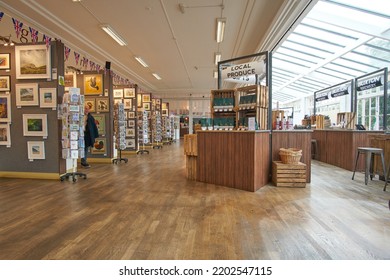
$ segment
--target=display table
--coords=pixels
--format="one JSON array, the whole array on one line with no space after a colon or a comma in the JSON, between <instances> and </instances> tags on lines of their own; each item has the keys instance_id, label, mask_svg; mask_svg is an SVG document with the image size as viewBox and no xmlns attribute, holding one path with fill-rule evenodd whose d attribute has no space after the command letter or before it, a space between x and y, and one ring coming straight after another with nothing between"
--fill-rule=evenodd
<instances>
[{"instance_id":1,"label":"display table","mask_svg":"<svg viewBox=\"0 0 390 280\"><path fill-rule=\"evenodd\" d=\"M198 158L197 159L197 172L196 177L198 181L220 185L243 190L255 192L269 182L270 168L270 131L197 131Z\"/></svg>"},{"instance_id":2,"label":"display table","mask_svg":"<svg viewBox=\"0 0 390 280\"><path fill-rule=\"evenodd\" d=\"M279 152L280 148L297 148L302 150L302 157L300 161L306 165L306 182L310 184L311 178L311 148L312 130L273 130L272 133L272 161L279 161L280 159Z\"/></svg>"},{"instance_id":3,"label":"display table","mask_svg":"<svg viewBox=\"0 0 390 280\"><path fill-rule=\"evenodd\" d=\"M318 152L318 160L353 172L357 151L357 147L370 147L369 135L371 134L384 133L379 131L350 130L338 129L329 129L325 130L313 130L313 139L317 139ZM358 162L357 170L361 171L364 170L364 163L363 159Z\"/></svg>"}]
</instances>

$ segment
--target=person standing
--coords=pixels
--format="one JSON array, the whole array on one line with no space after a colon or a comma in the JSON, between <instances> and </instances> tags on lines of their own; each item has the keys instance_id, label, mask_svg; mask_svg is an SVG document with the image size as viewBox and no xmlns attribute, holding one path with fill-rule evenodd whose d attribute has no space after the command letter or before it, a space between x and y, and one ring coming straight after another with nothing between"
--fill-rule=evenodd
<instances>
[{"instance_id":1,"label":"person standing","mask_svg":"<svg viewBox=\"0 0 390 280\"><path fill-rule=\"evenodd\" d=\"M87 161L87 156L89 148L89 147L93 147L94 143L95 143L95 139L99 137L98 130L96 123L94 118L90 112L90 107L87 105L85 105L84 109L85 127L84 134L85 148L84 146L85 151L84 156L81 160L81 165L86 168L87 168L91 167Z\"/></svg>"}]
</instances>

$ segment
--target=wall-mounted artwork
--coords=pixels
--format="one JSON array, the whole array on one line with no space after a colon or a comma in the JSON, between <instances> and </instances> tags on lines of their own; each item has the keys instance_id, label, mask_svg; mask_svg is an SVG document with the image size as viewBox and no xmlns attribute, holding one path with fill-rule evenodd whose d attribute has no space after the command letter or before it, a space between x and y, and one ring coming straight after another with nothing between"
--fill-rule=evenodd
<instances>
[{"instance_id":1,"label":"wall-mounted artwork","mask_svg":"<svg viewBox=\"0 0 390 280\"><path fill-rule=\"evenodd\" d=\"M126 135L124 136L129 137L134 137L135 135L135 128L126 128Z\"/></svg>"},{"instance_id":2,"label":"wall-mounted artwork","mask_svg":"<svg viewBox=\"0 0 390 280\"><path fill-rule=\"evenodd\" d=\"M92 114L93 118L94 117L96 125L97 125L99 135L102 136L104 136L106 133L105 119L105 115L103 114Z\"/></svg>"},{"instance_id":3,"label":"wall-mounted artwork","mask_svg":"<svg viewBox=\"0 0 390 280\"><path fill-rule=\"evenodd\" d=\"M131 119L135 118L135 112L131 111L129 112L128 113L128 118Z\"/></svg>"},{"instance_id":4,"label":"wall-mounted artwork","mask_svg":"<svg viewBox=\"0 0 390 280\"><path fill-rule=\"evenodd\" d=\"M109 99L107 98L96 98L96 108L97 112L109 112Z\"/></svg>"},{"instance_id":5,"label":"wall-mounted artwork","mask_svg":"<svg viewBox=\"0 0 390 280\"><path fill-rule=\"evenodd\" d=\"M99 138L95 139L95 142L91 150L91 154L106 154L107 150L106 149L106 138Z\"/></svg>"},{"instance_id":6,"label":"wall-mounted artwork","mask_svg":"<svg viewBox=\"0 0 390 280\"><path fill-rule=\"evenodd\" d=\"M113 97L116 98L123 98L123 89L114 89L113 92Z\"/></svg>"},{"instance_id":7,"label":"wall-mounted artwork","mask_svg":"<svg viewBox=\"0 0 390 280\"><path fill-rule=\"evenodd\" d=\"M103 93L103 76L100 74L94 74L90 75L84 75L84 94L87 95L102 95Z\"/></svg>"},{"instance_id":8,"label":"wall-mounted artwork","mask_svg":"<svg viewBox=\"0 0 390 280\"><path fill-rule=\"evenodd\" d=\"M23 135L26 136L39 136L46 137L48 136L47 123L47 115L45 114L23 114Z\"/></svg>"},{"instance_id":9,"label":"wall-mounted artwork","mask_svg":"<svg viewBox=\"0 0 390 280\"><path fill-rule=\"evenodd\" d=\"M10 95L6 94L0 94L0 122L11 122L11 108Z\"/></svg>"},{"instance_id":10,"label":"wall-mounted artwork","mask_svg":"<svg viewBox=\"0 0 390 280\"><path fill-rule=\"evenodd\" d=\"M162 109L162 116L168 116L168 109Z\"/></svg>"},{"instance_id":11,"label":"wall-mounted artwork","mask_svg":"<svg viewBox=\"0 0 390 280\"><path fill-rule=\"evenodd\" d=\"M142 94L142 102L151 102L151 95L149 94Z\"/></svg>"},{"instance_id":12,"label":"wall-mounted artwork","mask_svg":"<svg viewBox=\"0 0 390 280\"><path fill-rule=\"evenodd\" d=\"M131 109L132 107L132 99L128 98L123 100L124 105L124 109Z\"/></svg>"},{"instance_id":13,"label":"wall-mounted artwork","mask_svg":"<svg viewBox=\"0 0 390 280\"><path fill-rule=\"evenodd\" d=\"M10 69L10 54L8 53L0 53L0 68L1 70L5 70Z\"/></svg>"},{"instance_id":14,"label":"wall-mounted artwork","mask_svg":"<svg viewBox=\"0 0 390 280\"><path fill-rule=\"evenodd\" d=\"M124 98L135 98L135 88L124 88Z\"/></svg>"},{"instance_id":15,"label":"wall-mounted artwork","mask_svg":"<svg viewBox=\"0 0 390 280\"><path fill-rule=\"evenodd\" d=\"M41 88L39 89L40 99L40 107L43 108L56 108L57 106L57 89L55 88Z\"/></svg>"},{"instance_id":16,"label":"wall-mounted artwork","mask_svg":"<svg viewBox=\"0 0 390 280\"><path fill-rule=\"evenodd\" d=\"M134 144L136 143L135 140L136 139L126 139L126 148L135 148L136 145Z\"/></svg>"},{"instance_id":17,"label":"wall-mounted artwork","mask_svg":"<svg viewBox=\"0 0 390 280\"><path fill-rule=\"evenodd\" d=\"M10 124L0 124L0 145L10 146L11 145L10 132Z\"/></svg>"},{"instance_id":18,"label":"wall-mounted artwork","mask_svg":"<svg viewBox=\"0 0 390 280\"><path fill-rule=\"evenodd\" d=\"M42 141L29 141L27 142L28 154L28 158L29 160L40 159L45 159L45 149L44 142Z\"/></svg>"},{"instance_id":19,"label":"wall-mounted artwork","mask_svg":"<svg viewBox=\"0 0 390 280\"><path fill-rule=\"evenodd\" d=\"M1 75L0 78L0 91L10 91L11 86L10 83L10 76L5 75Z\"/></svg>"},{"instance_id":20,"label":"wall-mounted artwork","mask_svg":"<svg viewBox=\"0 0 390 280\"><path fill-rule=\"evenodd\" d=\"M134 119L132 120L128 120L128 127L132 127L130 128L135 127L135 120Z\"/></svg>"},{"instance_id":21,"label":"wall-mounted artwork","mask_svg":"<svg viewBox=\"0 0 390 280\"><path fill-rule=\"evenodd\" d=\"M146 111L150 111L150 103L143 103L143 105L142 105L144 110Z\"/></svg>"},{"instance_id":22,"label":"wall-mounted artwork","mask_svg":"<svg viewBox=\"0 0 390 280\"><path fill-rule=\"evenodd\" d=\"M86 97L84 102L85 106L89 108L89 112L96 112L96 102L95 98L90 98Z\"/></svg>"},{"instance_id":23,"label":"wall-mounted artwork","mask_svg":"<svg viewBox=\"0 0 390 280\"><path fill-rule=\"evenodd\" d=\"M44 45L25 45L23 46L16 46L15 49L16 75L16 79L47 79L51 77L51 72L50 47L48 48Z\"/></svg>"},{"instance_id":24,"label":"wall-mounted artwork","mask_svg":"<svg viewBox=\"0 0 390 280\"><path fill-rule=\"evenodd\" d=\"M77 87L76 77L76 73L72 73L74 72L70 73L66 73L64 76L64 81L65 91L68 91L70 87Z\"/></svg>"},{"instance_id":25,"label":"wall-mounted artwork","mask_svg":"<svg viewBox=\"0 0 390 280\"><path fill-rule=\"evenodd\" d=\"M137 106L138 108L142 108L142 94L137 94Z\"/></svg>"},{"instance_id":26,"label":"wall-mounted artwork","mask_svg":"<svg viewBox=\"0 0 390 280\"><path fill-rule=\"evenodd\" d=\"M38 84L36 83L33 83L29 84L16 84L15 86L16 100L16 106L35 106L39 105L38 90Z\"/></svg>"}]
</instances>

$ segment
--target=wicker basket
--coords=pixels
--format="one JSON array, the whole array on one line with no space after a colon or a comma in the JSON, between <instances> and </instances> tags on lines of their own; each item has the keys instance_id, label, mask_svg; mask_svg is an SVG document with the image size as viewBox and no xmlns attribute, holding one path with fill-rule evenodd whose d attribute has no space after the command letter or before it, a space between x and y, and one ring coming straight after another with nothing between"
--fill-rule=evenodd
<instances>
[{"instance_id":1,"label":"wicker basket","mask_svg":"<svg viewBox=\"0 0 390 280\"><path fill-rule=\"evenodd\" d=\"M302 156L302 150L294 148L290 148L286 149L285 148L281 148L279 152L280 158L283 164L298 164Z\"/></svg>"}]
</instances>

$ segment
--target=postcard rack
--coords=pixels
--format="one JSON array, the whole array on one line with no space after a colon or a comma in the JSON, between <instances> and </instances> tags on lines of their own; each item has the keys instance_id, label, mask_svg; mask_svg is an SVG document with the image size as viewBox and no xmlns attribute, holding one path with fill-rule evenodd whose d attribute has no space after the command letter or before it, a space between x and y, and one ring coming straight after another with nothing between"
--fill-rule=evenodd
<instances>
[{"instance_id":1,"label":"postcard rack","mask_svg":"<svg viewBox=\"0 0 390 280\"><path fill-rule=\"evenodd\" d=\"M112 163L115 164L119 163L123 160L126 164L128 162L128 158L122 158L122 150L126 150L126 117L123 103L117 103L114 107L114 126L115 144L118 150L118 155L116 158L112 159Z\"/></svg>"},{"instance_id":2,"label":"postcard rack","mask_svg":"<svg viewBox=\"0 0 390 280\"><path fill-rule=\"evenodd\" d=\"M139 138L138 145L139 145L138 149L137 154L145 154L143 153L149 154L149 151L145 149L145 144L149 144L149 126L148 124L149 120L149 116L148 111L144 110L144 111L138 113ZM142 144L142 148L140 148L141 142Z\"/></svg>"},{"instance_id":3,"label":"postcard rack","mask_svg":"<svg viewBox=\"0 0 390 280\"><path fill-rule=\"evenodd\" d=\"M162 138L162 123L161 116L159 111L155 111L153 115L152 116L152 131L153 145L153 149L160 149L163 147Z\"/></svg>"}]
</instances>

